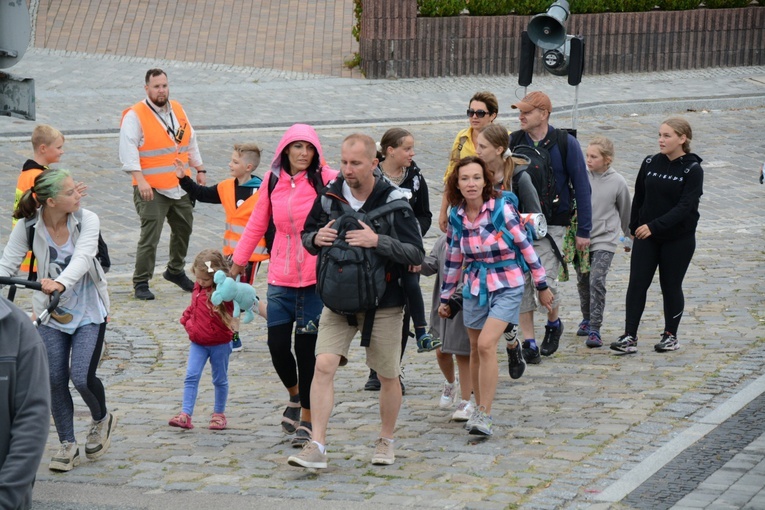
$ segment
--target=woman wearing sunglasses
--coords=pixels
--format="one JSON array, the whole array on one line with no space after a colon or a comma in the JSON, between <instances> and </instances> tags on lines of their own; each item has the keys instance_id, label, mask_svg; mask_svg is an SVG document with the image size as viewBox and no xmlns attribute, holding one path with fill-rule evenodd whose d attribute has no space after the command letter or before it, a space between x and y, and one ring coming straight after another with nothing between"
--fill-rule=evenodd
<instances>
[{"instance_id":1,"label":"woman wearing sunglasses","mask_svg":"<svg viewBox=\"0 0 765 510\"><path fill-rule=\"evenodd\" d=\"M498 100L492 92L482 91L474 94L469 102L469 106L466 113L469 121L469 127L458 132L452 147L449 164L444 176L445 182L458 161L463 157L476 155L477 138L481 131L496 119L498 112ZM449 204L443 195L439 217L439 226L442 232L446 232L448 217L447 212Z\"/></svg>"}]
</instances>

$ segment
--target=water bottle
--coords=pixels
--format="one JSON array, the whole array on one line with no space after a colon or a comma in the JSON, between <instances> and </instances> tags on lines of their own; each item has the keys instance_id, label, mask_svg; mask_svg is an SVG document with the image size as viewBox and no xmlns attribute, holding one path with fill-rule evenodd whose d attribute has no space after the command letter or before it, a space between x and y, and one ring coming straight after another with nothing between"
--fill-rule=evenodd
<instances>
[{"instance_id":1,"label":"water bottle","mask_svg":"<svg viewBox=\"0 0 765 510\"><path fill-rule=\"evenodd\" d=\"M633 241L631 237L621 235L620 240L623 244L625 248L626 252L631 250L633 245Z\"/></svg>"}]
</instances>

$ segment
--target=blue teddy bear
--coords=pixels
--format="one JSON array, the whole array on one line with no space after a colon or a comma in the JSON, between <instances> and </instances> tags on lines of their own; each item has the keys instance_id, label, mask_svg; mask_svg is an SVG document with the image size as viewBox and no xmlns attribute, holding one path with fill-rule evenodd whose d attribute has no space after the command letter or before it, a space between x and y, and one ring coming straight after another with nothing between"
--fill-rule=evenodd
<instances>
[{"instance_id":1,"label":"blue teddy bear","mask_svg":"<svg viewBox=\"0 0 765 510\"><path fill-rule=\"evenodd\" d=\"M233 301L234 305L233 317L239 317L241 312L244 312L243 323L250 323L254 318L253 308L257 307L259 300L257 296L255 288L248 284L239 282L229 277L223 271L219 270L215 272L213 279L216 288L211 297L211 301L216 306L225 301L229 302Z\"/></svg>"}]
</instances>

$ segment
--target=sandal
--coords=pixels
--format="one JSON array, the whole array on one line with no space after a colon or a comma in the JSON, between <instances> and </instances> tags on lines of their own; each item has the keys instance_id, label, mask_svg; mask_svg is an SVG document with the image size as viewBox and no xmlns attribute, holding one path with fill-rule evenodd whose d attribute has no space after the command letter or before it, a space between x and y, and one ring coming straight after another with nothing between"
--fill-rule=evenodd
<instances>
[{"instance_id":1,"label":"sandal","mask_svg":"<svg viewBox=\"0 0 765 510\"><path fill-rule=\"evenodd\" d=\"M299 422L301 411L301 406L300 402L295 402L289 401L283 415L281 422L282 428L286 434L294 434L299 426Z\"/></svg>"},{"instance_id":2,"label":"sandal","mask_svg":"<svg viewBox=\"0 0 765 510\"><path fill-rule=\"evenodd\" d=\"M312 440L312 425L310 422L300 421L300 426L296 430L296 434L291 443L292 447L298 448L302 448L305 444Z\"/></svg>"},{"instance_id":3,"label":"sandal","mask_svg":"<svg viewBox=\"0 0 765 510\"><path fill-rule=\"evenodd\" d=\"M418 348L418 353L426 352L431 351L441 346L442 344L441 340L437 338L434 338L431 334L427 333L422 336L416 340Z\"/></svg>"},{"instance_id":4,"label":"sandal","mask_svg":"<svg viewBox=\"0 0 765 510\"><path fill-rule=\"evenodd\" d=\"M209 423L209 430L224 430L227 425L227 421L225 415L222 413L213 413L211 419Z\"/></svg>"},{"instance_id":5,"label":"sandal","mask_svg":"<svg viewBox=\"0 0 765 510\"><path fill-rule=\"evenodd\" d=\"M177 427L190 430L194 428L192 421L191 416L186 413L182 412L176 416L170 419L168 423L170 426Z\"/></svg>"}]
</instances>

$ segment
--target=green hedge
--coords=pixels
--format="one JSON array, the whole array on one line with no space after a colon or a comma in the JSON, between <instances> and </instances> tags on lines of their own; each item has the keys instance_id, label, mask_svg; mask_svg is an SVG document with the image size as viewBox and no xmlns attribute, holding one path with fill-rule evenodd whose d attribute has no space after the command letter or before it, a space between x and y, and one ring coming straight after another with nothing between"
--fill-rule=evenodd
<instances>
[{"instance_id":1,"label":"green hedge","mask_svg":"<svg viewBox=\"0 0 765 510\"><path fill-rule=\"evenodd\" d=\"M418 10L419 15L425 17L446 17L459 15L466 7L466 0L417 0Z\"/></svg>"},{"instance_id":2,"label":"green hedge","mask_svg":"<svg viewBox=\"0 0 765 510\"><path fill-rule=\"evenodd\" d=\"M523 15L532 15L545 12L554 0L417 0L420 16L427 17L434 17L457 16L466 8L470 15L479 16L506 15L510 14ZM703 3L706 8L733 8L744 7L750 4L753 0L598 0L570 0L571 14L614 12L643 12L653 10L657 7L662 10L688 10L697 8ZM761 5L765 5L765 0L756 0Z\"/></svg>"},{"instance_id":3,"label":"green hedge","mask_svg":"<svg viewBox=\"0 0 765 510\"><path fill-rule=\"evenodd\" d=\"M748 6L751 2L751 0L703 0L704 6L711 9L724 8L737 8L744 7ZM762 5L762 1L758 2Z\"/></svg>"}]
</instances>

